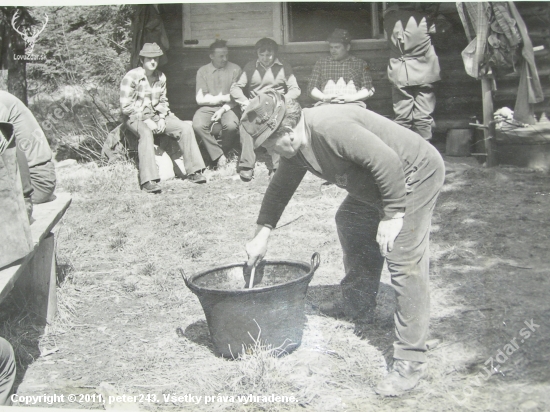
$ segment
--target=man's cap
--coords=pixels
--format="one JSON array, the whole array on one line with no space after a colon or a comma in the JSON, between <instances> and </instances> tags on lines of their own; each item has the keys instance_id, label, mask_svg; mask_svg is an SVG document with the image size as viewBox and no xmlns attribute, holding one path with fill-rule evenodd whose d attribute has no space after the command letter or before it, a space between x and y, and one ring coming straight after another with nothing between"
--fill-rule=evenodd
<instances>
[{"instance_id":1,"label":"man's cap","mask_svg":"<svg viewBox=\"0 0 550 412\"><path fill-rule=\"evenodd\" d=\"M337 27L329 37L327 40L328 42L337 43L349 44L351 41L351 37L348 30L342 29L338 29Z\"/></svg>"},{"instance_id":2,"label":"man's cap","mask_svg":"<svg viewBox=\"0 0 550 412\"><path fill-rule=\"evenodd\" d=\"M255 149L261 146L265 141L280 126L286 111L286 106L284 96L274 89L269 89L251 99L241 118L240 131L241 136L252 139Z\"/></svg>"},{"instance_id":3,"label":"man's cap","mask_svg":"<svg viewBox=\"0 0 550 412\"><path fill-rule=\"evenodd\" d=\"M163 51L162 50L157 44L158 43L145 43L142 48L139 54L139 56L152 58L153 57L159 57L163 55Z\"/></svg>"}]
</instances>

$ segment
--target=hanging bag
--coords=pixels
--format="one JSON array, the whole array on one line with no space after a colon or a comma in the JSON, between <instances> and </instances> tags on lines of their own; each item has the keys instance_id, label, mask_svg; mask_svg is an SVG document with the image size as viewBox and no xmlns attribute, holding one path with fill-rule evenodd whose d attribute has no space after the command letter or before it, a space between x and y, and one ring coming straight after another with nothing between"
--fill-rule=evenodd
<instances>
[{"instance_id":1,"label":"hanging bag","mask_svg":"<svg viewBox=\"0 0 550 412\"><path fill-rule=\"evenodd\" d=\"M19 172L16 154L16 142L12 123L0 122L0 269L27 255L33 248L32 236L23 195L21 179Z\"/></svg>"}]
</instances>

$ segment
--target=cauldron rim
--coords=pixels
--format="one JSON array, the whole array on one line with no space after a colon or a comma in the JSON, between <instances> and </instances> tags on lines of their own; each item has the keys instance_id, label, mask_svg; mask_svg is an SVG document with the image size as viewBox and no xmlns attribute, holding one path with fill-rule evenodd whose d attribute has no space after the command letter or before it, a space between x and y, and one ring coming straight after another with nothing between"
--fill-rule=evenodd
<instances>
[{"instance_id":1,"label":"cauldron rim","mask_svg":"<svg viewBox=\"0 0 550 412\"><path fill-rule=\"evenodd\" d=\"M309 269L309 272L293 280L283 283L261 287L255 287L251 289L228 289L224 290L208 288L199 286L194 283L196 280L213 272L228 269L235 267L244 267L246 262L233 263L211 268L197 273L187 278L184 277L185 284L190 290L196 294L200 294L207 293L223 295L239 295L260 293L269 291L308 281L313 277L314 273L317 269L314 264L310 265L307 263L302 261L288 260L265 260L265 265L274 264L285 264L294 266L298 266L305 269Z\"/></svg>"}]
</instances>

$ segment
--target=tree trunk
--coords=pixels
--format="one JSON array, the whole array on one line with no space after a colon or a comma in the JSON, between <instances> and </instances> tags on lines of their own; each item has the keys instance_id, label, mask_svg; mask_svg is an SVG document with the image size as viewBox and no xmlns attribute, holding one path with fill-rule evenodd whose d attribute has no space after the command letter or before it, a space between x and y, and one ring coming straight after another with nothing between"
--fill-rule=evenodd
<instances>
[{"instance_id":1,"label":"tree trunk","mask_svg":"<svg viewBox=\"0 0 550 412\"><path fill-rule=\"evenodd\" d=\"M26 62L23 60L18 60L13 57L13 55L25 55L25 44L20 34L19 34L12 28L10 23L11 35L11 46L10 50L11 58L10 66L8 70L8 77L7 82L8 88L8 92L20 99L25 105L28 105L27 95ZM15 7L13 11L15 14ZM11 21L11 16L9 16Z\"/></svg>"},{"instance_id":2,"label":"tree trunk","mask_svg":"<svg viewBox=\"0 0 550 412\"><path fill-rule=\"evenodd\" d=\"M18 98L26 105L28 105L27 94L26 67L26 63L23 61L15 61L13 66L8 71L8 76L7 80L8 92L12 94Z\"/></svg>"}]
</instances>

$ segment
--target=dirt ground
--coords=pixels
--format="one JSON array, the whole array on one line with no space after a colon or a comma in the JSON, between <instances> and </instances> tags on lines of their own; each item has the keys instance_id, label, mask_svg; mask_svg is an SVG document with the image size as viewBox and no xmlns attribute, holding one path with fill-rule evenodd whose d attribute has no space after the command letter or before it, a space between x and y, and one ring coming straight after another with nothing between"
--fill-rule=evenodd
<instances>
[{"instance_id":1,"label":"dirt ground","mask_svg":"<svg viewBox=\"0 0 550 412\"><path fill-rule=\"evenodd\" d=\"M386 270L380 286L376 324L360 338L354 335L352 323L319 315L316 307L334 293L343 274L342 255L335 228L334 214L346 194L335 186L327 186L309 174L296 193L272 237L268 258L309 261L313 252L320 252L322 262L309 287L306 311L308 320L301 347L287 357L273 358L267 350L251 354L236 362L215 357L203 311L196 296L185 287L180 269L187 275L222 264L245 261L244 244L253 234L262 196L268 183L267 170L261 165L253 182L244 185L230 168L210 174L210 183L197 187L183 180L166 181L162 195L148 195L138 191L136 170L130 165L120 164L99 168L93 164L80 164L58 169L60 189L73 193L73 202L58 232L58 257L62 278L58 289L59 315L47 334L36 341L42 330L31 325L32 316L2 318L20 357L18 395L65 395L63 402L50 405L43 399L35 405L96 409L119 407L147 410L247 410L382 411L399 410L452 411L550 411L550 276L549 236L550 176L529 170L507 167L484 169L471 158L446 158L447 178L433 218L431 252L431 335L436 345L429 353L429 375L414 392L399 398L379 398L372 388L386 372L386 363L392 350L394 297ZM135 402L101 403L99 396L136 395ZM286 402L274 402L261 396L287 396ZM68 394L77 394L76 402L68 401Z\"/></svg>"}]
</instances>

